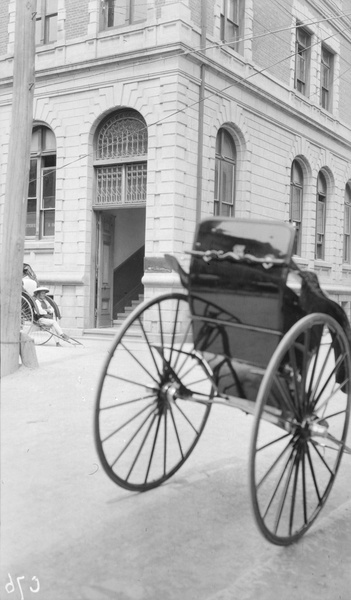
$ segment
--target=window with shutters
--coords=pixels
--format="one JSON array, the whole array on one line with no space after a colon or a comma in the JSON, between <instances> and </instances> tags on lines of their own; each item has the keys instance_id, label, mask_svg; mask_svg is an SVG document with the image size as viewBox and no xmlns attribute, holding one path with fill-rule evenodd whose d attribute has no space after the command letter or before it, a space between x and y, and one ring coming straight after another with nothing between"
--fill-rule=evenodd
<instances>
[{"instance_id":1,"label":"window with shutters","mask_svg":"<svg viewBox=\"0 0 351 600\"><path fill-rule=\"evenodd\" d=\"M55 232L55 214L56 192L56 141L55 136L49 128L41 126L33 128L31 147L30 168L27 207L26 230L26 237L38 239L53 237Z\"/></svg>"},{"instance_id":2,"label":"window with shutters","mask_svg":"<svg viewBox=\"0 0 351 600\"><path fill-rule=\"evenodd\" d=\"M215 186L214 209L214 214L222 216L234 216L236 162L236 150L234 142L230 134L225 129L221 128L218 132L216 143L215 174Z\"/></svg>"},{"instance_id":3,"label":"window with shutters","mask_svg":"<svg viewBox=\"0 0 351 600\"><path fill-rule=\"evenodd\" d=\"M295 59L295 88L302 94L307 96L309 92L309 83L310 59L311 35L306 30L299 26L296 30Z\"/></svg>"},{"instance_id":4,"label":"window with shutters","mask_svg":"<svg viewBox=\"0 0 351 600\"><path fill-rule=\"evenodd\" d=\"M37 0L36 15L36 30L35 28L36 45L43 45L52 43L57 41L57 31L58 9L58 0Z\"/></svg>"},{"instance_id":5,"label":"window with shutters","mask_svg":"<svg viewBox=\"0 0 351 600\"><path fill-rule=\"evenodd\" d=\"M225 42L227 47L234 49L235 51L240 52L242 45L239 40L243 37L244 23L244 0L222 0L220 16L220 31L221 41Z\"/></svg>"},{"instance_id":6,"label":"window with shutters","mask_svg":"<svg viewBox=\"0 0 351 600\"><path fill-rule=\"evenodd\" d=\"M147 14L147 4L146 0L101 0L102 19L103 29L108 29L112 27L120 27L128 25L140 23L146 20Z\"/></svg>"},{"instance_id":7,"label":"window with shutters","mask_svg":"<svg viewBox=\"0 0 351 600\"><path fill-rule=\"evenodd\" d=\"M343 262L351 264L351 183L347 183L345 190L344 215L344 233L343 256Z\"/></svg>"},{"instance_id":8,"label":"window with shutters","mask_svg":"<svg viewBox=\"0 0 351 600\"><path fill-rule=\"evenodd\" d=\"M331 111L332 105L332 88L333 66L333 54L327 50L324 46L322 46L321 53L321 81L320 100L320 104L325 110Z\"/></svg>"},{"instance_id":9,"label":"window with shutters","mask_svg":"<svg viewBox=\"0 0 351 600\"><path fill-rule=\"evenodd\" d=\"M293 224L295 228L295 239L293 253L299 255L301 254L301 245L302 223L303 195L303 174L302 169L297 160L294 160L291 169L290 192L290 207L289 222Z\"/></svg>"},{"instance_id":10,"label":"window with shutters","mask_svg":"<svg viewBox=\"0 0 351 600\"><path fill-rule=\"evenodd\" d=\"M323 174L319 173L317 181L317 195L316 218L316 237L315 258L323 260L325 259L325 239L326 217L327 188L326 180Z\"/></svg>"}]
</instances>

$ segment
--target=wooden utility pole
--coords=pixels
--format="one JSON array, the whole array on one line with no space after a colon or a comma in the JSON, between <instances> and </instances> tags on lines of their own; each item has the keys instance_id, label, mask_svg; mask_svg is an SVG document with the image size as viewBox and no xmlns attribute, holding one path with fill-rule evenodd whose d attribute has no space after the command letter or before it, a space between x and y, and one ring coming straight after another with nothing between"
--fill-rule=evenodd
<instances>
[{"instance_id":1,"label":"wooden utility pole","mask_svg":"<svg viewBox=\"0 0 351 600\"><path fill-rule=\"evenodd\" d=\"M36 0L16 0L15 39L14 55L12 111L3 220L3 234L1 256L1 375L5 376L17 370L19 365L21 296L24 246L30 159L30 149L32 129L35 73L35 24Z\"/></svg>"}]
</instances>

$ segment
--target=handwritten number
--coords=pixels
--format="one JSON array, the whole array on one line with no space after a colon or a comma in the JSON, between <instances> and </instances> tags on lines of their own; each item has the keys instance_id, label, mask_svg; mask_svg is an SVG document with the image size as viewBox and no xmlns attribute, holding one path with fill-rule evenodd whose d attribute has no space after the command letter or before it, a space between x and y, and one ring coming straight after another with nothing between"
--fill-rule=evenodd
<instances>
[{"instance_id":1,"label":"handwritten number","mask_svg":"<svg viewBox=\"0 0 351 600\"><path fill-rule=\"evenodd\" d=\"M8 575L9 581L6 583L5 588L6 592L9 594L14 592L16 587L13 581L12 577L10 573L8 573ZM36 584L32 587L30 586L29 588L32 593L38 593L40 590L40 586L39 579L35 576L33 576L31 580ZM20 600L24 600L24 596L22 588L21 581L25 579L25 576L20 576L16 578L17 584L20 594Z\"/></svg>"},{"instance_id":2,"label":"handwritten number","mask_svg":"<svg viewBox=\"0 0 351 600\"><path fill-rule=\"evenodd\" d=\"M5 585L5 589L7 592L9 594L15 591L15 587L13 583L12 577L11 576L9 572L8 575L10 581ZM9 588L13 587L12 588L12 589Z\"/></svg>"},{"instance_id":3,"label":"handwritten number","mask_svg":"<svg viewBox=\"0 0 351 600\"><path fill-rule=\"evenodd\" d=\"M32 580L36 580L37 584L37 589L32 589L32 587L30 587L30 591L34 593L38 593L40 589L40 585L39 580L37 577L34 576L33 575Z\"/></svg>"},{"instance_id":4,"label":"handwritten number","mask_svg":"<svg viewBox=\"0 0 351 600\"><path fill-rule=\"evenodd\" d=\"M23 576L21 576L16 578L17 582L20 592L21 596L21 600L24 600L24 598L21 585L20 583L20 579L21 580L26 578Z\"/></svg>"}]
</instances>

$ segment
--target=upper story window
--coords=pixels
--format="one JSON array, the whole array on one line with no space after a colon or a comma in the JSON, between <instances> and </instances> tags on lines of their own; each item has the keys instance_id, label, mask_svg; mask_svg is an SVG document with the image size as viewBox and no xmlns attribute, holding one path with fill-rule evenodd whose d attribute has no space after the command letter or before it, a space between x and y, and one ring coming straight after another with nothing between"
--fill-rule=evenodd
<instances>
[{"instance_id":1,"label":"upper story window","mask_svg":"<svg viewBox=\"0 0 351 600\"><path fill-rule=\"evenodd\" d=\"M351 185L349 182L346 186L345 191L344 214L344 233L343 256L343 261L347 263L351 263Z\"/></svg>"},{"instance_id":2,"label":"upper story window","mask_svg":"<svg viewBox=\"0 0 351 600\"><path fill-rule=\"evenodd\" d=\"M289 222L295 226L295 239L293 253L299 255L301 254L301 244L302 222L303 194L303 174L302 169L298 161L294 160L292 166L291 170L290 193L290 207Z\"/></svg>"},{"instance_id":3,"label":"upper story window","mask_svg":"<svg viewBox=\"0 0 351 600\"><path fill-rule=\"evenodd\" d=\"M333 54L327 50L323 45L321 51L321 83L320 102L321 106L327 110L331 111L332 99L332 88L333 66Z\"/></svg>"},{"instance_id":4,"label":"upper story window","mask_svg":"<svg viewBox=\"0 0 351 600\"><path fill-rule=\"evenodd\" d=\"M148 140L146 123L140 114L133 110L124 110L116 113L108 118L101 126L97 136L95 165L96 177L96 194L94 202L95 207L113 207L145 204L146 200L147 172L147 158Z\"/></svg>"},{"instance_id":5,"label":"upper story window","mask_svg":"<svg viewBox=\"0 0 351 600\"><path fill-rule=\"evenodd\" d=\"M239 40L242 35L244 10L244 0L222 0L221 12L220 15L221 41L226 42L234 42L228 45L228 46L239 52L240 50L240 45Z\"/></svg>"},{"instance_id":6,"label":"upper story window","mask_svg":"<svg viewBox=\"0 0 351 600\"><path fill-rule=\"evenodd\" d=\"M215 178L214 216L234 216L235 189L236 148L233 139L225 129L221 128L218 133L216 143Z\"/></svg>"},{"instance_id":7,"label":"upper story window","mask_svg":"<svg viewBox=\"0 0 351 600\"><path fill-rule=\"evenodd\" d=\"M145 21L147 16L147 4L146 0L102 0L103 20L103 28L107 29L111 27L119 27L132 24L136 24Z\"/></svg>"},{"instance_id":8,"label":"upper story window","mask_svg":"<svg viewBox=\"0 0 351 600\"><path fill-rule=\"evenodd\" d=\"M326 181L324 175L321 173L319 173L317 181L317 196L316 219L316 239L315 258L318 259L324 260L325 256L325 240L326 218L327 187Z\"/></svg>"},{"instance_id":9,"label":"upper story window","mask_svg":"<svg viewBox=\"0 0 351 600\"><path fill-rule=\"evenodd\" d=\"M49 44L57 41L57 31L58 9L58 0L37 0L36 27L36 45L40 45Z\"/></svg>"},{"instance_id":10,"label":"upper story window","mask_svg":"<svg viewBox=\"0 0 351 600\"><path fill-rule=\"evenodd\" d=\"M49 128L40 126L33 129L31 147L30 168L27 210L26 233L26 237L38 239L44 238L53 237L55 232L55 212L56 190L56 142L54 134Z\"/></svg>"},{"instance_id":11,"label":"upper story window","mask_svg":"<svg viewBox=\"0 0 351 600\"><path fill-rule=\"evenodd\" d=\"M295 59L295 87L298 91L307 96L309 91L309 81L310 59L311 35L306 30L299 26L296 30Z\"/></svg>"}]
</instances>

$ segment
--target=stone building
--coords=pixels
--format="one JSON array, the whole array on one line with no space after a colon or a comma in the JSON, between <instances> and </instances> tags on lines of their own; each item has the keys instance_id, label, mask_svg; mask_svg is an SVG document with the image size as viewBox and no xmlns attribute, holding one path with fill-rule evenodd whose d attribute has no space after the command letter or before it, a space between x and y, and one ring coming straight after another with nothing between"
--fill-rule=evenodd
<instances>
[{"instance_id":1,"label":"stone building","mask_svg":"<svg viewBox=\"0 0 351 600\"><path fill-rule=\"evenodd\" d=\"M349 311L351 296L351 6L347 0L37 0L36 29L36 74L32 147L24 261L32 265L41 283L49 285L63 313L63 325L71 331L110 326L126 305L143 293L146 297L178 285L178 279L163 260L166 252L182 257L191 246L197 221L212 214L291 221L297 229L296 262L303 267L316 270L325 288ZM10 127L15 10L15 0L2 0L0 11L0 115L2 126L0 145L0 181L3 204Z\"/></svg>"}]
</instances>

